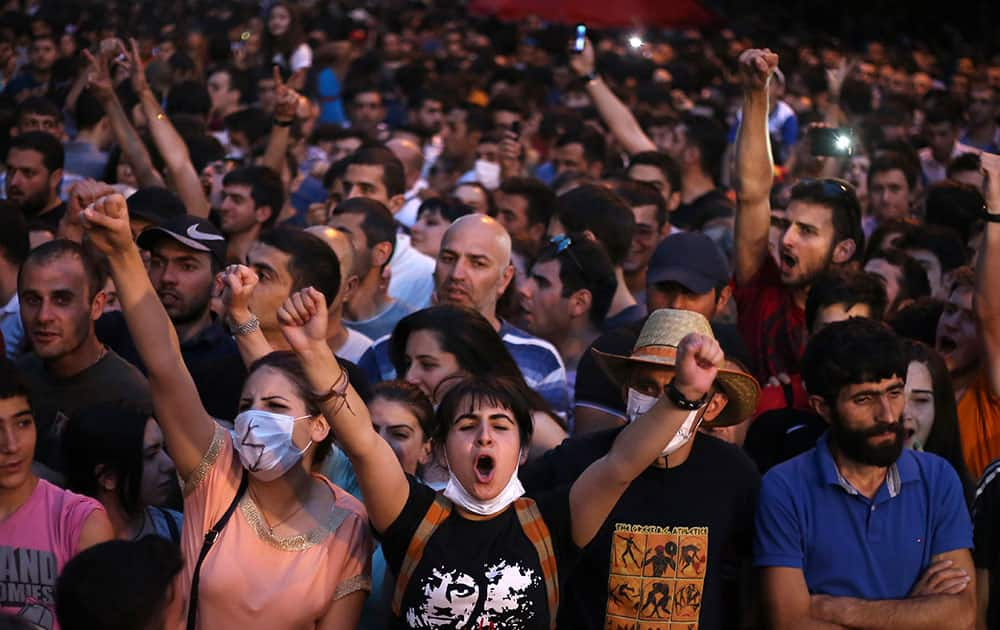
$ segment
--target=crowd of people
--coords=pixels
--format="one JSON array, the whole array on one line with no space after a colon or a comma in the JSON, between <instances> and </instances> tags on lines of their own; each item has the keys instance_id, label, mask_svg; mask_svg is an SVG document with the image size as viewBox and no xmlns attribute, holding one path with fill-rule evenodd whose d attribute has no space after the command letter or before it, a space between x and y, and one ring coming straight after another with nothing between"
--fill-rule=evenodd
<instances>
[{"instance_id":1,"label":"crowd of people","mask_svg":"<svg viewBox=\"0 0 1000 630\"><path fill-rule=\"evenodd\" d=\"M461 3L101 2L6 2L0 15L0 605L0 629L368 629L397 628L684 630L840 628L1000 629L1000 50L883 37L850 44L829 37L764 39L735 29L598 31L528 19L512 23L468 15Z\"/></svg>"}]
</instances>

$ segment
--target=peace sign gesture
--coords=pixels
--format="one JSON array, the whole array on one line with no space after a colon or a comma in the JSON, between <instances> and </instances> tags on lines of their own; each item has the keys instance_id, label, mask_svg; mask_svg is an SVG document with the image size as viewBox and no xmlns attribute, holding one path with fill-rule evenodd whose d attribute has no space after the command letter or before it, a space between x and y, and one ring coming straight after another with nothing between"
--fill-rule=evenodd
<instances>
[{"instance_id":1,"label":"peace sign gesture","mask_svg":"<svg viewBox=\"0 0 1000 630\"><path fill-rule=\"evenodd\" d=\"M281 123L290 123L295 119L301 98L300 94L289 86L299 84L304 77L305 70L301 69L295 72L289 79L287 83L282 80L278 66L274 66L273 71L276 90L276 98L274 116L275 120Z\"/></svg>"}]
</instances>

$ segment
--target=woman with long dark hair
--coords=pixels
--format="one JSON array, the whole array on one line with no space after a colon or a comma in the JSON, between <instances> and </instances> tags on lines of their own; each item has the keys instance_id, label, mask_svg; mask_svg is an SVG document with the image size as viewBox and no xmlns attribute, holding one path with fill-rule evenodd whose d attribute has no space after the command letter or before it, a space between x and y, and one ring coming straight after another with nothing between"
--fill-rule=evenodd
<instances>
[{"instance_id":1,"label":"woman with long dark hair","mask_svg":"<svg viewBox=\"0 0 1000 630\"><path fill-rule=\"evenodd\" d=\"M447 391L464 377L489 375L524 382L522 373L496 331L481 314L471 309L449 305L439 305L413 313L400 320L393 332L389 346L389 355L399 377L418 386L436 404L440 403ZM526 386L534 423L530 457L539 455L561 443L567 434L561 420L541 396Z\"/></svg>"},{"instance_id":2,"label":"woman with long dark hair","mask_svg":"<svg viewBox=\"0 0 1000 630\"><path fill-rule=\"evenodd\" d=\"M113 404L101 404L85 408L75 413L66 425L63 441L67 489L98 499L104 506L114 529L115 539L134 540L150 535L158 535L179 545L182 520L180 513L164 507L176 492L176 468L165 450L163 435L156 421L147 413Z\"/></svg>"},{"instance_id":3,"label":"woman with long dark hair","mask_svg":"<svg viewBox=\"0 0 1000 630\"><path fill-rule=\"evenodd\" d=\"M306 35L296 8L285 2L277 2L268 9L266 16L262 44L265 60L293 73L301 69L307 69L312 66L313 56L312 51L306 40ZM294 89L301 89L302 85L295 85Z\"/></svg>"},{"instance_id":4,"label":"woman with long dark hair","mask_svg":"<svg viewBox=\"0 0 1000 630\"><path fill-rule=\"evenodd\" d=\"M974 485L963 456L953 387L950 375L943 360L937 352L921 342L906 340L904 346L909 360L906 378L906 400L902 419L905 430L904 443L907 447L936 454L950 462L961 480L966 494L967 501L971 502Z\"/></svg>"}]
</instances>

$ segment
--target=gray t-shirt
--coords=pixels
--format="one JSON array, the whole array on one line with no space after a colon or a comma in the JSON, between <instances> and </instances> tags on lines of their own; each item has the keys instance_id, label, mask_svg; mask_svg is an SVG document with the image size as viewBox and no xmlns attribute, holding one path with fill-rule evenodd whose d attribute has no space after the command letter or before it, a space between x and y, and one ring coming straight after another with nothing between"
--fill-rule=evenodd
<instances>
[{"instance_id":1,"label":"gray t-shirt","mask_svg":"<svg viewBox=\"0 0 1000 630\"><path fill-rule=\"evenodd\" d=\"M411 306L397 299L379 314L367 320L355 321L343 320L344 326L357 331L374 341L376 341L385 336L391 334L399 320L417 310Z\"/></svg>"},{"instance_id":2,"label":"gray t-shirt","mask_svg":"<svg viewBox=\"0 0 1000 630\"><path fill-rule=\"evenodd\" d=\"M37 425L37 442L35 458L60 473L63 469L60 448L60 435L63 424L77 411L91 405L102 403L119 403L152 413L152 401L148 382L139 370L110 349L103 357L91 366L72 376L64 378L53 377L47 371L42 360L33 353L24 357L17 362L17 367L29 388L32 407Z\"/></svg>"}]
</instances>

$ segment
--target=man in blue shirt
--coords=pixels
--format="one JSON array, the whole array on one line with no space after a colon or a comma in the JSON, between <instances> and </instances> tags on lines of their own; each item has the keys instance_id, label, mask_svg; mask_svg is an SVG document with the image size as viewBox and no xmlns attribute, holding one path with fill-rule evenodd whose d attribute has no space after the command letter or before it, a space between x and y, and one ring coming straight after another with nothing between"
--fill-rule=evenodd
<instances>
[{"instance_id":1,"label":"man in blue shirt","mask_svg":"<svg viewBox=\"0 0 1000 630\"><path fill-rule=\"evenodd\" d=\"M754 551L755 565L761 568L764 601L772 628L784 629L854 627L901 630L909 628L973 628L975 608L971 525L959 479L950 464L935 455L903 449L904 379L908 365L900 343L893 333L875 321L857 318L828 325L810 339L803 359L803 376L812 407L830 426L815 448L772 469L763 479L756 520Z\"/></svg>"}]
</instances>

